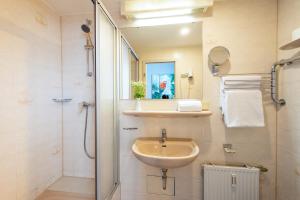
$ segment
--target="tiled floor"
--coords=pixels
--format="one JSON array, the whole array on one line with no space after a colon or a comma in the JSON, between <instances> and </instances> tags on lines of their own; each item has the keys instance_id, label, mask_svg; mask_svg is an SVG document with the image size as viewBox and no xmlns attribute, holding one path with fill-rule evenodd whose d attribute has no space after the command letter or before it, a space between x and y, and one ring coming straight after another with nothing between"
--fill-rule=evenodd
<instances>
[{"instance_id":1,"label":"tiled floor","mask_svg":"<svg viewBox=\"0 0 300 200\"><path fill-rule=\"evenodd\" d=\"M95 179L82 178L72 177L62 177L52 185L48 188L48 190L44 192L41 196L36 199L38 200L94 200L95 198Z\"/></svg>"}]
</instances>

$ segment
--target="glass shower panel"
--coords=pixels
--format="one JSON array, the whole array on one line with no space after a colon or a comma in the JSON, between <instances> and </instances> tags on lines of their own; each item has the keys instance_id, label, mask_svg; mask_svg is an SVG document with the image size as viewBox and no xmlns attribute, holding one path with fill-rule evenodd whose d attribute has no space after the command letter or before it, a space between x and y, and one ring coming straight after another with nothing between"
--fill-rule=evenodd
<instances>
[{"instance_id":1,"label":"glass shower panel","mask_svg":"<svg viewBox=\"0 0 300 200\"><path fill-rule=\"evenodd\" d=\"M115 138L116 132L116 113L115 102L116 98L115 94L115 74L116 52L116 29L99 5L96 12L97 30L97 34L96 38L97 42L96 71L96 102L97 112L96 116L97 120L97 187L98 191L97 194L97 200L103 200L109 197L114 189L116 180L115 181L116 173L115 175L117 165L116 152Z\"/></svg>"}]
</instances>

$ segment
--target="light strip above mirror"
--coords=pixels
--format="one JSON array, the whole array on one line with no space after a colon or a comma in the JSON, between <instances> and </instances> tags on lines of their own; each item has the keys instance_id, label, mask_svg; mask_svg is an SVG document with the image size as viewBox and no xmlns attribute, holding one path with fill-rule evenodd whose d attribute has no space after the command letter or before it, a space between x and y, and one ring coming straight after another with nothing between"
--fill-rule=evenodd
<instances>
[{"instance_id":1,"label":"light strip above mirror","mask_svg":"<svg viewBox=\"0 0 300 200\"><path fill-rule=\"evenodd\" d=\"M142 0L144 1L138 0L123 0L121 7L121 15L122 15L128 18L141 19L147 19L163 17L184 16L193 14L203 12L209 7L213 6L213 0Z\"/></svg>"},{"instance_id":2,"label":"light strip above mirror","mask_svg":"<svg viewBox=\"0 0 300 200\"><path fill-rule=\"evenodd\" d=\"M136 19L143 19L156 18L165 17L178 16L189 15L193 13L194 12L193 9L178 9L174 10L164 10L158 11L144 12L140 12L132 14L132 17Z\"/></svg>"}]
</instances>

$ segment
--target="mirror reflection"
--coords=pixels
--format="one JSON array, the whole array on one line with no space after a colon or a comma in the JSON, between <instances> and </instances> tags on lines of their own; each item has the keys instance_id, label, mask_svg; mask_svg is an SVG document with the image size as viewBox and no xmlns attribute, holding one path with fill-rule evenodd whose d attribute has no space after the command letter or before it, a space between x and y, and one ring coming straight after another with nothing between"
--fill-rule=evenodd
<instances>
[{"instance_id":1,"label":"mirror reflection","mask_svg":"<svg viewBox=\"0 0 300 200\"><path fill-rule=\"evenodd\" d=\"M133 99L131 83L138 81L145 83L145 99L174 99L178 98L191 99L202 99L202 72L203 68L202 49L202 24L200 23L179 24L148 27L130 28L125 28L121 29L123 36L122 40L121 61L121 68L120 95L121 99Z\"/></svg>"},{"instance_id":2,"label":"mirror reflection","mask_svg":"<svg viewBox=\"0 0 300 200\"><path fill-rule=\"evenodd\" d=\"M122 99L131 99L133 98L133 94L132 90L131 83L139 81L139 70L138 59L136 55L133 51L124 37L122 37L121 42L121 58L120 79L120 84L121 82L120 89L120 95Z\"/></svg>"}]
</instances>

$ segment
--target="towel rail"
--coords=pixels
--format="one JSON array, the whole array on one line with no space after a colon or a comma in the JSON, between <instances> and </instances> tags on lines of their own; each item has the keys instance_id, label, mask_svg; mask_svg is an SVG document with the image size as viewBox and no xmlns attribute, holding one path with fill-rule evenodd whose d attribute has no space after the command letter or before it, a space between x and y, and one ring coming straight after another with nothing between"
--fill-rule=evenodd
<instances>
[{"instance_id":1,"label":"towel rail","mask_svg":"<svg viewBox=\"0 0 300 200\"><path fill-rule=\"evenodd\" d=\"M262 79L260 80L228 80L224 81L224 86L231 86L228 88L224 88L224 90L228 89L232 90L230 89L271 89L269 88L271 81L271 77L262 77ZM235 83L237 84L234 84Z\"/></svg>"},{"instance_id":2,"label":"towel rail","mask_svg":"<svg viewBox=\"0 0 300 200\"><path fill-rule=\"evenodd\" d=\"M262 76L263 79L265 77L268 76L272 75L269 73L234 73L232 74L221 74L215 75L215 77L219 77L234 76L240 76L251 75L255 76L254 75Z\"/></svg>"},{"instance_id":3,"label":"towel rail","mask_svg":"<svg viewBox=\"0 0 300 200\"><path fill-rule=\"evenodd\" d=\"M295 62L299 62L300 60L300 55L296 55L289 59L285 59L273 64L271 71L271 95L273 102L275 102L277 105L284 106L286 103L285 99L280 99L278 96L278 82L277 84L278 79L277 75L278 69L282 68L282 67L291 65Z\"/></svg>"},{"instance_id":4,"label":"towel rail","mask_svg":"<svg viewBox=\"0 0 300 200\"><path fill-rule=\"evenodd\" d=\"M261 87L257 87L249 86L250 87L244 86L246 87L242 86L244 87L236 87L226 88L222 89L225 91L232 90L248 90L253 89L251 90L257 89L261 89Z\"/></svg>"},{"instance_id":5,"label":"towel rail","mask_svg":"<svg viewBox=\"0 0 300 200\"><path fill-rule=\"evenodd\" d=\"M280 60L280 61L273 64L271 69L271 73L246 73L232 74L214 75L218 77L231 76L250 75L258 75L262 76L262 79L261 81L263 86L265 83L269 83L271 87L269 88L264 88L266 89L270 89L271 91L271 97L274 103L281 106L284 106L286 103L285 99L281 98L281 100L278 96L278 73L277 73L280 68L294 64L296 62L300 62L300 55L298 52L297 54L288 59L286 59ZM242 89L240 88L233 88L233 87L229 89ZM244 89L252 89L251 87L247 88ZM257 87L253 87L253 89L258 89L257 88ZM250 83L250 81L254 82L253 80L249 80ZM242 80L240 81L245 81L246 83L246 80Z\"/></svg>"},{"instance_id":6,"label":"towel rail","mask_svg":"<svg viewBox=\"0 0 300 200\"><path fill-rule=\"evenodd\" d=\"M267 77L269 78L263 78L260 80L238 80L240 79L232 80L225 80L225 82L234 82L232 83L237 82L242 82L253 83L266 81L270 81L271 79L271 77Z\"/></svg>"}]
</instances>

